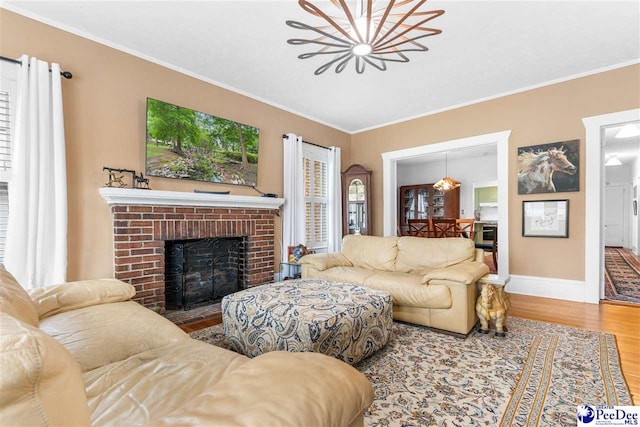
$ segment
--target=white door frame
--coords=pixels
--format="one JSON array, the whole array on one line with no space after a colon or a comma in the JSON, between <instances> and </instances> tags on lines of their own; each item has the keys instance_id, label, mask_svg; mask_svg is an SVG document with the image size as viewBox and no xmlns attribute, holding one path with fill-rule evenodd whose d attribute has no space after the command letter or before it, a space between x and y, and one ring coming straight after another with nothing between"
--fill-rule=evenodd
<instances>
[{"instance_id":1,"label":"white door frame","mask_svg":"<svg viewBox=\"0 0 640 427\"><path fill-rule=\"evenodd\" d=\"M503 256L498 256L498 272L500 277L505 277L509 275L509 250L508 181L508 156L509 138L511 130L475 136L388 152L382 153L383 163L383 236L396 236L398 199L397 190L397 161L430 154L491 144L497 144L498 212L498 247Z\"/></svg>"},{"instance_id":2,"label":"white door frame","mask_svg":"<svg viewBox=\"0 0 640 427\"><path fill-rule=\"evenodd\" d=\"M583 118L586 134L585 203L585 296L584 301L597 304L604 293L604 245L603 239L604 233L602 196L604 184L603 180L604 172L602 142L604 127L640 120L640 108L618 112Z\"/></svg>"}]
</instances>

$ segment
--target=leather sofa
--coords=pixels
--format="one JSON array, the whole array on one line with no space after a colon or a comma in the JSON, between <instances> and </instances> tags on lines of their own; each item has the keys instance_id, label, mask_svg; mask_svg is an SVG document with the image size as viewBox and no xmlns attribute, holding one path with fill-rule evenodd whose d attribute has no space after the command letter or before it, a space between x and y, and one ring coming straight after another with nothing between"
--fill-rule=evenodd
<instances>
[{"instance_id":1,"label":"leather sofa","mask_svg":"<svg viewBox=\"0 0 640 427\"><path fill-rule=\"evenodd\" d=\"M25 292L0 264L0 425L13 426L164 425L223 426L363 426L363 412L373 401L373 389L368 380L352 367L331 357L315 353L292 353L276 351L250 359L239 354L195 340L163 317L130 300L136 291L129 284L111 279L74 282Z\"/></svg>"},{"instance_id":2,"label":"leather sofa","mask_svg":"<svg viewBox=\"0 0 640 427\"><path fill-rule=\"evenodd\" d=\"M348 235L343 238L341 253L335 253L306 255L299 261L302 265L302 277L354 283L390 293L393 300L393 315L394 319L422 325L462 335L468 334L477 322L475 303L479 292L475 282L490 271L485 264L483 250L476 250L473 240L461 238L383 237Z\"/></svg>"}]
</instances>

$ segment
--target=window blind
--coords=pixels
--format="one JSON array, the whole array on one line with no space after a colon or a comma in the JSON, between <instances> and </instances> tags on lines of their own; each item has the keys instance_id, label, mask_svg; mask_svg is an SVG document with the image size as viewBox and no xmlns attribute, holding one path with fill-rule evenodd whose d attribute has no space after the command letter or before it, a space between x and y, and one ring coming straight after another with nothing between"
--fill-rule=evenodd
<instances>
[{"instance_id":1,"label":"window blind","mask_svg":"<svg viewBox=\"0 0 640 427\"><path fill-rule=\"evenodd\" d=\"M11 124L10 95L8 91L1 90L0 93L0 171L6 172L10 170L11 164Z\"/></svg>"},{"instance_id":2,"label":"window blind","mask_svg":"<svg viewBox=\"0 0 640 427\"><path fill-rule=\"evenodd\" d=\"M315 150L311 147L305 145L303 149L304 192L305 202L305 236L306 244L309 248L316 249L326 248L328 238L327 205L328 184L327 169L327 154L326 150Z\"/></svg>"},{"instance_id":3,"label":"window blind","mask_svg":"<svg viewBox=\"0 0 640 427\"><path fill-rule=\"evenodd\" d=\"M8 206L8 186L6 182L0 182L0 263L4 263L5 243L7 230L8 216L9 211Z\"/></svg>"},{"instance_id":4,"label":"window blind","mask_svg":"<svg viewBox=\"0 0 640 427\"><path fill-rule=\"evenodd\" d=\"M12 134L11 129L10 93L5 90L0 90L0 179L2 175L7 176L11 168L11 138ZM5 245L7 230L8 215L9 211L8 196L8 183L5 181L0 181L0 263L4 262Z\"/></svg>"}]
</instances>

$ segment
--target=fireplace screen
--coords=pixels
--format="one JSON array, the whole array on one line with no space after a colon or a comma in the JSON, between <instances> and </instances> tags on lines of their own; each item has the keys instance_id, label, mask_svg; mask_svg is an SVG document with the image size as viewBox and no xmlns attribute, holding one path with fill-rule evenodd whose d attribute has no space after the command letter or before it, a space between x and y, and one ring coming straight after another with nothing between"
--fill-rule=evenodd
<instances>
[{"instance_id":1,"label":"fireplace screen","mask_svg":"<svg viewBox=\"0 0 640 427\"><path fill-rule=\"evenodd\" d=\"M211 304L221 301L224 296L242 290L246 238L208 238L196 240L175 240L166 242L165 259L165 290L166 308L171 309L183 309L188 310L194 306L206 303Z\"/></svg>"}]
</instances>

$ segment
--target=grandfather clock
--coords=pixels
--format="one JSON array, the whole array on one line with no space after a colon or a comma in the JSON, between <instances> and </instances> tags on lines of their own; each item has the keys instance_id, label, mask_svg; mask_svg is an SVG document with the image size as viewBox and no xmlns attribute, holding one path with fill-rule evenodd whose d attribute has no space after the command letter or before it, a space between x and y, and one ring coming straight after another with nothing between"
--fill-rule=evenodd
<instances>
[{"instance_id":1,"label":"grandfather clock","mask_svg":"<svg viewBox=\"0 0 640 427\"><path fill-rule=\"evenodd\" d=\"M343 220L343 235L350 234L358 234L367 235L371 234L370 185L371 172L358 164L353 164L342 175Z\"/></svg>"}]
</instances>

